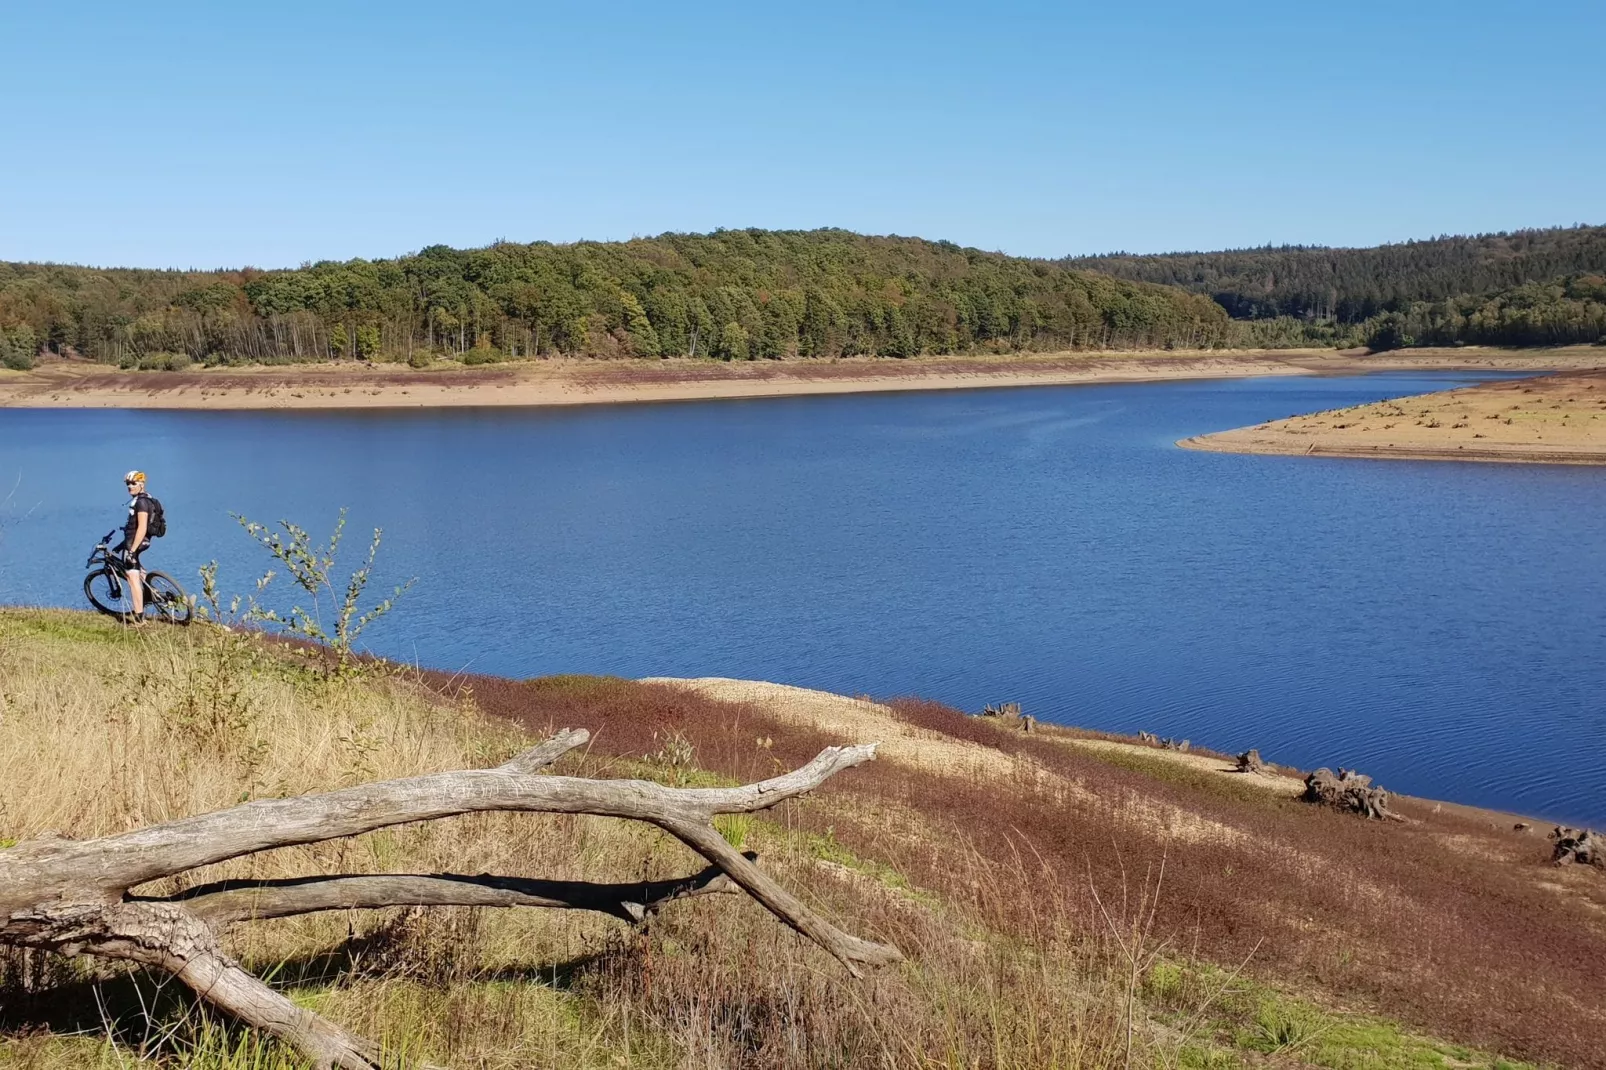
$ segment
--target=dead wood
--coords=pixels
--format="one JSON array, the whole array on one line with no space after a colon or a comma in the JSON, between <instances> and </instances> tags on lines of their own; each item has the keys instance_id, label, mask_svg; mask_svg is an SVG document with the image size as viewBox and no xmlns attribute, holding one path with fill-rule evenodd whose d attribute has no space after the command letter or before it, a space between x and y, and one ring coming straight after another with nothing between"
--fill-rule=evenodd
<instances>
[{"instance_id":1,"label":"dead wood","mask_svg":"<svg viewBox=\"0 0 1606 1070\"><path fill-rule=\"evenodd\" d=\"M1324 767L1306 777L1304 800L1359 814L1370 819L1405 820L1389 808L1389 793L1384 789L1373 785L1369 776L1341 768L1337 775Z\"/></svg>"},{"instance_id":2,"label":"dead wood","mask_svg":"<svg viewBox=\"0 0 1606 1070\"><path fill-rule=\"evenodd\" d=\"M1259 754L1258 749L1251 748L1237 756L1237 771L1254 774L1269 774L1270 770Z\"/></svg>"},{"instance_id":3,"label":"dead wood","mask_svg":"<svg viewBox=\"0 0 1606 1070\"><path fill-rule=\"evenodd\" d=\"M1553 860L1557 865L1579 864L1606 867L1606 838L1592 830L1556 826L1549 836L1554 841Z\"/></svg>"},{"instance_id":4,"label":"dead wood","mask_svg":"<svg viewBox=\"0 0 1606 1070\"><path fill-rule=\"evenodd\" d=\"M401 778L321 794L262 801L92 841L34 840L0 852L0 943L73 955L89 954L164 970L185 983L203 999L297 1048L318 1070L375 1070L381 1063L377 1047L290 1001L246 972L220 948L218 928L232 923L324 911L412 906L526 906L597 911L636 923L664 905L687 897L742 889L857 975L862 965L884 965L901 959L898 950L844 933L787 891L756 865L756 856L735 851L712 825L714 815L760 811L812 790L836 773L873 758L875 744L828 748L805 766L769 780L733 788L673 788L646 781L609 781L542 774L541 770L588 739L585 730L566 730L498 767ZM485 811L586 814L646 821L674 835L711 864L699 872L677 880L608 884L504 876L445 874L318 875L284 880L218 882L165 897L133 895L136 886L211 864L276 848L332 840L399 824Z\"/></svg>"},{"instance_id":5,"label":"dead wood","mask_svg":"<svg viewBox=\"0 0 1606 1070\"><path fill-rule=\"evenodd\" d=\"M1005 702L998 705L986 704L981 714L984 717L993 717L1011 720L1019 718L1021 714L1020 704L1016 702Z\"/></svg>"}]
</instances>

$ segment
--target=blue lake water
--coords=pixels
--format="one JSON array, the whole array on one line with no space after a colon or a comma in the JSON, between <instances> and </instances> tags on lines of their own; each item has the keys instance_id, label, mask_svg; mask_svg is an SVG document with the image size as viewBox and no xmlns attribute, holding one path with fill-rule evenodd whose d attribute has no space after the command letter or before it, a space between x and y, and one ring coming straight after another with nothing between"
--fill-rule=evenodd
<instances>
[{"instance_id":1,"label":"blue lake water","mask_svg":"<svg viewBox=\"0 0 1606 1070\"><path fill-rule=\"evenodd\" d=\"M351 508L346 561L354 568L368 528L386 529L375 588L417 575L418 583L368 637L375 651L436 667L523 676L561 672L760 678L854 694L919 694L971 710L1010 699L1044 720L1183 737L1229 752L1255 745L1274 762L1360 767L1392 789L1576 821L1606 821L1606 469L1219 455L1176 449L1177 438L1302 412L1442 388L1475 377L1386 374L1361 378L1291 378L846 396L568 409L270 413L0 410L0 498L21 480L0 514L0 601L76 606L87 548L123 514L122 471L145 467L173 529L146 557L190 584L203 561L218 558L224 588L244 591L269 562L227 515L291 519L325 533L341 505Z\"/></svg>"}]
</instances>

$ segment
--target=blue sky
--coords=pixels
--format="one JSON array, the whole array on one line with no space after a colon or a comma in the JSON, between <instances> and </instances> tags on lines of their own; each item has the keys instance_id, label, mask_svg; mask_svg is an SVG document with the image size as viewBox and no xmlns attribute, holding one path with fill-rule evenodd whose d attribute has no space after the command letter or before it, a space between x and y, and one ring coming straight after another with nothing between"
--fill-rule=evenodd
<instances>
[{"instance_id":1,"label":"blue sky","mask_svg":"<svg viewBox=\"0 0 1606 1070\"><path fill-rule=\"evenodd\" d=\"M665 4L413 3L90 3L0 3L0 258L164 267L290 266L309 259L391 256L433 243L597 239L751 226L914 234L1025 255L1211 248L1291 242L1358 246L1441 234L1606 221L1606 88L1599 76L1606 3L1191 3Z\"/></svg>"}]
</instances>

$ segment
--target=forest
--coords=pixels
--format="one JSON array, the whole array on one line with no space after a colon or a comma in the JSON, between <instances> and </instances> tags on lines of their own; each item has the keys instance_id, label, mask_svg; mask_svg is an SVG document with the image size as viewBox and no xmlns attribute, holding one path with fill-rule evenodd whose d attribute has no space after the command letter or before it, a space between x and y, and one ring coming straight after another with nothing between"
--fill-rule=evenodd
<instances>
[{"instance_id":1,"label":"forest","mask_svg":"<svg viewBox=\"0 0 1606 1070\"><path fill-rule=\"evenodd\" d=\"M0 367L28 368L41 353L72 354L128 368L345 359L427 362L446 356L470 364L554 355L611 358L699 357L735 360L1113 349L1334 347L1487 344L1518 346L1606 341L1606 227L1580 227L1427 240L1367 249L1284 247L1219 252L1033 260L914 238L866 236L840 230L791 231L727 230L610 242L498 244L466 251L436 245L396 259L325 261L290 270L169 271L0 262Z\"/></svg>"},{"instance_id":2,"label":"forest","mask_svg":"<svg viewBox=\"0 0 1606 1070\"><path fill-rule=\"evenodd\" d=\"M1375 352L1412 346L1477 345L1524 346L1593 343L1606 345L1606 274L1580 274L1546 282L1532 282L1488 295L1462 296L1440 301L1406 302L1396 311L1380 313L1358 327L1359 340Z\"/></svg>"},{"instance_id":3,"label":"forest","mask_svg":"<svg viewBox=\"0 0 1606 1070\"><path fill-rule=\"evenodd\" d=\"M1289 246L1210 252L1191 252L1141 256L1123 253L1062 259L1059 263L1074 270L1092 270L1131 280L1175 286L1210 295L1237 320L1289 318L1312 322L1358 325L1384 312L1398 312L1414 302L1436 302L1467 295L1486 294L1577 274L1606 273L1606 226L1579 226L1431 239L1361 249Z\"/></svg>"},{"instance_id":4,"label":"forest","mask_svg":"<svg viewBox=\"0 0 1606 1070\"><path fill-rule=\"evenodd\" d=\"M793 231L725 230L706 235L670 234L625 242L501 243L473 251L434 246L394 259L321 262L292 270L191 272L0 263L0 359L17 368L42 349L130 367L352 358L421 361L448 355L469 363L551 355L647 358L681 356L736 360L1114 348L1213 348L1231 343L1226 311L1206 295L916 238L864 236L840 230Z\"/></svg>"}]
</instances>

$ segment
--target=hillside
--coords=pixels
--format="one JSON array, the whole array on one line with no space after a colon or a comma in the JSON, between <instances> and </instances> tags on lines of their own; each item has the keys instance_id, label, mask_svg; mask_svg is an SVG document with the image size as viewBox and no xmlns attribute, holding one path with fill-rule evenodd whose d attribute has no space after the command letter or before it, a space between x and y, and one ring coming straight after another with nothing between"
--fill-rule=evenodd
<instances>
[{"instance_id":1,"label":"hillside","mask_svg":"<svg viewBox=\"0 0 1606 1070\"><path fill-rule=\"evenodd\" d=\"M21 367L40 346L115 364L270 362L349 358L403 360L450 354L475 362L540 355L716 357L729 360L1097 348L1208 348L1225 342L1228 316L1207 298L1177 290L917 238L871 237L838 230L796 231L728 230L705 235L669 234L626 242L506 243L469 251L436 246L392 260L323 262L288 271L183 272L0 263L0 358Z\"/></svg>"},{"instance_id":2,"label":"hillside","mask_svg":"<svg viewBox=\"0 0 1606 1070\"><path fill-rule=\"evenodd\" d=\"M813 907L856 932L900 946L909 960L852 984L839 966L744 898L714 895L671 905L645 930L583 911L465 910L361 912L239 924L229 937L235 955L298 1003L383 1040L391 1055L486 1068L574 1067L1109 1066L1419 1068L1606 1066L1597 1039L1605 1028L1606 883L1597 872L1550 868L1543 832L1482 811L1403 799L1404 824L1377 823L1315 810L1293 798L1296 780L1229 773L1218 760L1050 727L1029 735L915 699L883 703L736 680L471 679L376 666L355 680L322 681L289 652L211 628L129 630L70 611L0 611L0 841L103 835L205 810L387 777L494 764L559 725L590 728L593 745L563 759L558 772L692 785L746 782L797 766L830 743L880 739L880 756L786 807L723 825L722 832ZM286 1054L146 977L80 960L0 952L0 1067L289 1068ZM564 879L644 881L685 871L688 853L663 832L600 818L494 814L402 827L214 867L202 876L267 878L327 869L354 873L484 871Z\"/></svg>"},{"instance_id":3,"label":"hillside","mask_svg":"<svg viewBox=\"0 0 1606 1070\"><path fill-rule=\"evenodd\" d=\"M1072 269L1097 271L1122 279L1175 286L1211 296L1238 319L1264 319L1284 316L1357 325L1384 311L1399 311L1412 302L1433 302L1466 295L1480 295L1577 274L1606 274L1606 226L1579 226L1430 239L1366 248L1292 246L1151 255L1114 254L1065 258L1058 263Z\"/></svg>"}]
</instances>

